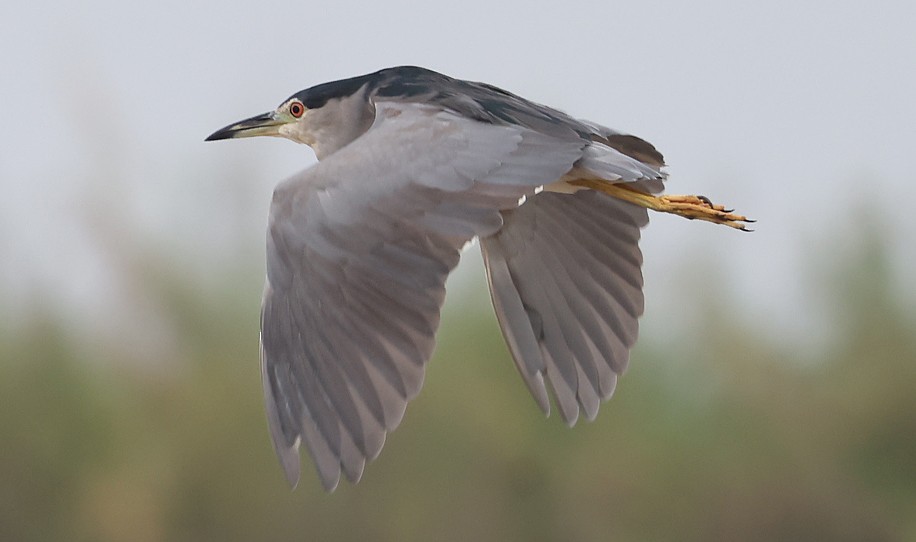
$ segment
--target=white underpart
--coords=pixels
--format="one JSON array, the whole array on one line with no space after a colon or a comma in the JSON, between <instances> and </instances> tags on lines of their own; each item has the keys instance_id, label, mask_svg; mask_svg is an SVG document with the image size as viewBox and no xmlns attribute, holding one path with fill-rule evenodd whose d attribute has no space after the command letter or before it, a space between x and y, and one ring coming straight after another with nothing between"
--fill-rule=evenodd
<instances>
[{"instance_id":1,"label":"white underpart","mask_svg":"<svg viewBox=\"0 0 916 542\"><path fill-rule=\"evenodd\" d=\"M543 186L541 191L567 194L571 194L587 188L580 186L576 186L569 184L564 178Z\"/></svg>"}]
</instances>

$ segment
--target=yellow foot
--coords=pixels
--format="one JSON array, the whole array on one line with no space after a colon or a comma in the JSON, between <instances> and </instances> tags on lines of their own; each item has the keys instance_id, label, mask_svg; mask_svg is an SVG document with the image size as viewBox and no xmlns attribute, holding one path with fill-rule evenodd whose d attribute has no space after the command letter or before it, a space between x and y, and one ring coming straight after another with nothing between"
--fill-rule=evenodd
<instances>
[{"instance_id":1,"label":"yellow foot","mask_svg":"<svg viewBox=\"0 0 916 542\"><path fill-rule=\"evenodd\" d=\"M667 195L657 196L636 190L624 184L616 184L605 181L588 179L576 179L568 183L601 191L614 197L652 210L674 214L690 219L697 219L727 226L744 231L754 231L747 228L747 224L755 222L742 215L734 214L732 209L727 209L722 205L713 204L709 199L703 196L685 195Z\"/></svg>"},{"instance_id":2,"label":"yellow foot","mask_svg":"<svg viewBox=\"0 0 916 542\"><path fill-rule=\"evenodd\" d=\"M658 206L649 208L662 212L666 212L679 215L689 219L698 219L724 225L744 231L753 231L747 228L747 224L755 222L742 215L734 214L732 209L727 209L722 205L713 204L709 199L702 196L682 195L664 195L657 197Z\"/></svg>"}]
</instances>

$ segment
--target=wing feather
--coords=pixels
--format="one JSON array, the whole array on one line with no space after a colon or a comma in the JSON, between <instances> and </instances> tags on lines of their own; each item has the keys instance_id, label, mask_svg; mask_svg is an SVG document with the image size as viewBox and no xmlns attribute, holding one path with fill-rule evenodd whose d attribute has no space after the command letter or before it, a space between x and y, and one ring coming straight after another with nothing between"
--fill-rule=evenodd
<instances>
[{"instance_id":1,"label":"wing feather","mask_svg":"<svg viewBox=\"0 0 916 542\"><path fill-rule=\"evenodd\" d=\"M638 245L639 231L648 221L646 210L592 191L581 191L574 194L543 193L531 198L524 206L503 212L504 227L494 235L481 240L495 310L515 362L537 402L545 412L549 412L544 391L543 376L551 384L562 418L571 425L577 421L580 406L589 420L596 415L600 401L610 398L618 377L626 368L630 349L635 343L644 302L642 291L641 255Z\"/></svg>"}]
</instances>

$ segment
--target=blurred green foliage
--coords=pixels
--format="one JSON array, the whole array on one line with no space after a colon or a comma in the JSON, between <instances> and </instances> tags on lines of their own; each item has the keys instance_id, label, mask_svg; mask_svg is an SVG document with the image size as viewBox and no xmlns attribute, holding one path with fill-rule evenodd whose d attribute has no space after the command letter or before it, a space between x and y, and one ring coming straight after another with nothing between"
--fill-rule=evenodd
<instances>
[{"instance_id":1,"label":"blurred green foliage","mask_svg":"<svg viewBox=\"0 0 916 542\"><path fill-rule=\"evenodd\" d=\"M830 303L835 341L822 351L800 356L735 317L735 309L697 289L690 300L698 325L687 345L661 346L645 335L613 400L604 406L597 420L568 430L555 416L545 422L516 374L493 318L480 297L447 312L425 388L357 487L345 483L332 495L323 494L307 462L299 489L289 492L270 446L262 407L257 345L257 290L248 274L206 291L167 266L136 266L138 280L157 299L173 335L158 364L128 346L75 336L50 309L0 337L0 435L0 540L196 541L205 540L731 540L916 540L916 323L913 312L897 300L878 237L863 240L844 260L825 265L811 261Z\"/></svg>"}]
</instances>

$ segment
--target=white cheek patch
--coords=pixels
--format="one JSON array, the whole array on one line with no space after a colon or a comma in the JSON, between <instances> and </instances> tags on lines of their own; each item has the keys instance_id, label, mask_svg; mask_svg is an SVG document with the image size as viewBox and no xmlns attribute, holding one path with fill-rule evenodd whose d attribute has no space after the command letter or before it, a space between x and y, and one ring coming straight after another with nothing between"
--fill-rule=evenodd
<instances>
[{"instance_id":1,"label":"white cheek patch","mask_svg":"<svg viewBox=\"0 0 916 542\"><path fill-rule=\"evenodd\" d=\"M279 127L278 134L283 137L291 140L295 142L308 145L314 148L317 141L312 132L308 127L307 117L309 112L307 110L306 114L301 118L295 121L284 124Z\"/></svg>"}]
</instances>

